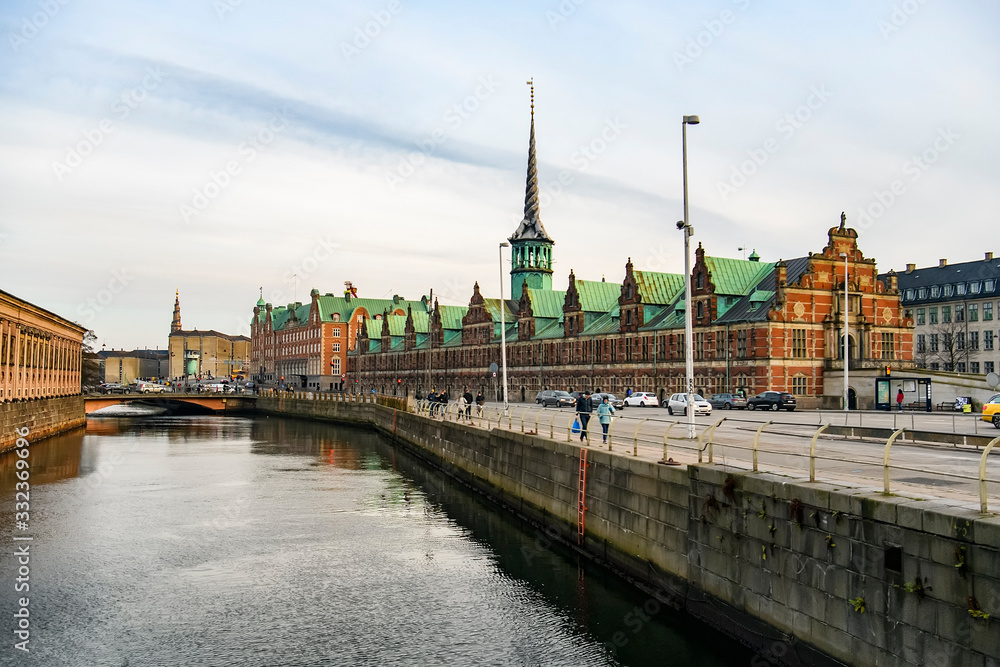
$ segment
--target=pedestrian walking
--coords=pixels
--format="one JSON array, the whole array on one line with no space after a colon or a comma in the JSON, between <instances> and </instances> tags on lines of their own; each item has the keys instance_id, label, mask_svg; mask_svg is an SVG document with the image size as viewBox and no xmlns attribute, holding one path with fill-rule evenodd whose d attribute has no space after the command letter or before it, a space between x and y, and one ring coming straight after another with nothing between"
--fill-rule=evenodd
<instances>
[{"instance_id":1,"label":"pedestrian walking","mask_svg":"<svg viewBox=\"0 0 1000 667\"><path fill-rule=\"evenodd\" d=\"M901 386L897 390L896 400L899 412L903 411L902 410L902 404L904 399L904 395Z\"/></svg>"},{"instance_id":2,"label":"pedestrian walking","mask_svg":"<svg viewBox=\"0 0 1000 667\"><path fill-rule=\"evenodd\" d=\"M464 393L463 398L465 402L465 412L466 416L471 420L471 415L472 405L474 401L474 398L470 391L466 388Z\"/></svg>"},{"instance_id":3,"label":"pedestrian walking","mask_svg":"<svg viewBox=\"0 0 1000 667\"><path fill-rule=\"evenodd\" d=\"M479 391L475 399L475 403L477 407L477 416L481 418L483 413L484 406L486 401L482 391Z\"/></svg>"},{"instance_id":4,"label":"pedestrian walking","mask_svg":"<svg viewBox=\"0 0 1000 667\"><path fill-rule=\"evenodd\" d=\"M458 400L458 411L457 416L459 420L463 420L467 417L472 418L468 413L470 407L465 394L461 394Z\"/></svg>"},{"instance_id":5,"label":"pedestrian walking","mask_svg":"<svg viewBox=\"0 0 1000 667\"><path fill-rule=\"evenodd\" d=\"M611 421L611 415L613 415L615 411L614 407L610 405L609 400L606 395L598 407L597 413L603 432L603 441L606 445L608 436L609 428Z\"/></svg>"},{"instance_id":6,"label":"pedestrian walking","mask_svg":"<svg viewBox=\"0 0 1000 667\"><path fill-rule=\"evenodd\" d=\"M589 443L589 436L588 423L593 409L590 398L590 392L585 390L577 399L576 408L581 427L580 432L580 438L581 442L586 439Z\"/></svg>"}]
</instances>

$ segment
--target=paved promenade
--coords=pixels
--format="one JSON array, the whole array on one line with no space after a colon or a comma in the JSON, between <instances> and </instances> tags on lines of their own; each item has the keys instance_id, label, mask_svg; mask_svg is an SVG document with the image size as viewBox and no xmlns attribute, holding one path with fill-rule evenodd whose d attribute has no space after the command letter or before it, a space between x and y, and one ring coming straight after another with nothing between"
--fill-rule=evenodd
<instances>
[{"instance_id":1,"label":"paved promenade","mask_svg":"<svg viewBox=\"0 0 1000 667\"><path fill-rule=\"evenodd\" d=\"M882 428L957 433L954 441L960 444L905 442L905 433L893 444L890 454L890 492L913 498L939 498L945 503L971 509L980 508L979 468L984 448L962 444L962 434L998 437L1000 432L987 422L976 423L975 415L940 413L855 413L808 411L720 411L696 418L696 434L702 441L687 439L685 417L668 415L664 408L630 408L618 411L611 429L611 452L657 461L664 457L664 437L667 433L667 456L680 464L699 462L699 452L702 460L742 470L752 469L754 437L762 424L771 421L761 434L758 447L758 470L788 475L796 480L810 479L810 443L818 428L825 424ZM859 439L821 433L816 442L815 481L883 491L885 439ZM510 417L500 418L500 428L537 433L566 443L569 436L579 443L579 436L568 433L576 413L571 409L542 408L533 404L511 404ZM991 511L1000 511L1000 446L996 447L987 464L987 493ZM473 425L495 428L503 406L488 403L482 419L473 418ZM590 447L605 450L596 416L591 421ZM454 420L456 407L452 403L447 419ZM725 417L711 434L706 431Z\"/></svg>"}]
</instances>

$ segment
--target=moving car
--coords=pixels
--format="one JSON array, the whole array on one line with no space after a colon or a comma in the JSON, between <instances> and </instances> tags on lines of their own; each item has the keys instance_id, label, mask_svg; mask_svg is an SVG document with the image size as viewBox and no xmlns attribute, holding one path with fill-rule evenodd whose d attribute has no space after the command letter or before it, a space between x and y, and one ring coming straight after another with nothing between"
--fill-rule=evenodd
<instances>
[{"instance_id":1,"label":"moving car","mask_svg":"<svg viewBox=\"0 0 1000 667\"><path fill-rule=\"evenodd\" d=\"M100 390L102 394L113 394L118 393L123 394L127 394L131 393L131 389L127 386L117 383L105 383L100 386Z\"/></svg>"},{"instance_id":2,"label":"moving car","mask_svg":"<svg viewBox=\"0 0 1000 667\"><path fill-rule=\"evenodd\" d=\"M137 384L137 391L144 394L153 393L162 393L166 392L166 387L165 387L156 383L145 382Z\"/></svg>"},{"instance_id":3,"label":"moving car","mask_svg":"<svg viewBox=\"0 0 1000 667\"><path fill-rule=\"evenodd\" d=\"M677 412L686 416L687 404L687 393L677 393L664 400L662 407L667 408L668 414L673 415ZM700 395L694 393L693 398L695 416L701 414L707 415L711 415L712 411L712 405Z\"/></svg>"},{"instance_id":4,"label":"moving car","mask_svg":"<svg viewBox=\"0 0 1000 667\"><path fill-rule=\"evenodd\" d=\"M713 408L728 410L729 409L746 409L748 401L745 397L739 395L728 393L718 393L713 395L708 399Z\"/></svg>"},{"instance_id":5,"label":"moving car","mask_svg":"<svg viewBox=\"0 0 1000 667\"><path fill-rule=\"evenodd\" d=\"M575 405L575 398L566 391L556 390L543 390L536 395L536 402L544 407L552 406L559 407L567 407Z\"/></svg>"},{"instance_id":6,"label":"moving car","mask_svg":"<svg viewBox=\"0 0 1000 667\"><path fill-rule=\"evenodd\" d=\"M658 404L658 399L654 393L638 392L631 395L624 400L625 405L630 406L647 407L645 406L656 407Z\"/></svg>"},{"instance_id":7,"label":"moving car","mask_svg":"<svg viewBox=\"0 0 1000 667\"><path fill-rule=\"evenodd\" d=\"M762 409L760 410L768 409L776 411L782 409L793 411L796 406L796 398L791 394L786 392L766 391L749 399L747 406L749 410Z\"/></svg>"},{"instance_id":8,"label":"moving car","mask_svg":"<svg viewBox=\"0 0 1000 667\"><path fill-rule=\"evenodd\" d=\"M983 409L981 417L982 421L992 422L995 427L1000 429L1000 393L993 395L990 399L983 404Z\"/></svg>"}]
</instances>

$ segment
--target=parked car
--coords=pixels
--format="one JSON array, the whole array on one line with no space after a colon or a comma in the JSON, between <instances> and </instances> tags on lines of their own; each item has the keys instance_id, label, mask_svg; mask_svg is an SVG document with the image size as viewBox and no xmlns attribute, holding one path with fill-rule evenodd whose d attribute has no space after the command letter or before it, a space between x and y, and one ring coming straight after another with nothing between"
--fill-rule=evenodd
<instances>
[{"instance_id":1,"label":"parked car","mask_svg":"<svg viewBox=\"0 0 1000 667\"><path fill-rule=\"evenodd\" d=\"M144 394L155 393L162 393L166 392L166 387L157 383L145 382L137 384L137 391Z\"/></svg>"},{"instance_id":2,"label":"parked car","mask_svg":"<svg viewBox=\"0 0 1000 667\"><path fill-rule=\"evenodd\" d=\"M725 393L714 394L708 399L713 408L728 410L729 409L746 409L748 402L746 398L737 394Z\"/></svg>"},{"instance_id":3,"label":"parked car","mask_svg":"<svg viewBox=\"0 0 1000 667\"><path fill-rule=\"evenodd\" d=\"M543 390L536 395L536 402L544 407L552 406L559 407L566 407L575 405L575 399L568 392L559 390Z\"/></svg>"},{"instance_id":4,"label":"parked car","mask_svg":"<svg viewBox=\"0 0 1000 667\"><path fill-rule=\"evenodd\" d=\"M625 405L625 402L614 395L609 393L596 393L591 395L591 401L592 407L596 409L603 401L603 397L607 397L609 400L609 404L616 409L624 409Z\"/></svg>"},{"instance_id":5,"label":"parked car","mask_svg":"<svg viewBox=\"0 0 1000 667\"><path fill-rule=\"evenodd\" d=\"M132 393L130 387L117 383L103 383L100 388L101 393L106 394L113 394L117 393L124 394Z\"/></svg>"},{"instance_id":6,"label":"parked car","mask_svg":"<svg viewBox=\"0 0 1000 667\"><path fill-rule=\"evenodd\" d=\"M687 405L687 393L677 393L664 400L662 406L668 410L668 414L672 415L678 412L683 415L686 415ZM693 398L695 416L701 414L707 415L711 415L712 411L712 405L700 395L694 393Z\"/></svg>"},{"instance_id":7,"label":"parked car","mask_svg":"<svg viewBox=\"0 0 1000 667\"><path fill-rule=\"evenodd\" d=\"M747 406L749 410L763 409L768 409L776 411L782 409L793 411L796 406L796 398L791 394L786 392L766 391L749 399Z\"/></svg>"},{"instance_id":8,"label":"parked car","mask_svg":"<svg viewBox=\"0 0 1000 667\"><path fill-rule=\"evenodd\" d=\"M624 402L627 406L631 406L646 407L646 406L655 407L658 405L658 400L655 394L643 392L637 392L626 398Z\"/></svg>"},{"instance_id":9,"label":"parked car","mask_svg":"<svg viewBox=\"0 0 1000 667\"><path fill-rule=\"evenodd\" d=\"M983 408L981 418L983 421L992 422L996 428L1000 428L1000 393L993 395L990 399L983 404Z\"/></svg>"}]
</instances>

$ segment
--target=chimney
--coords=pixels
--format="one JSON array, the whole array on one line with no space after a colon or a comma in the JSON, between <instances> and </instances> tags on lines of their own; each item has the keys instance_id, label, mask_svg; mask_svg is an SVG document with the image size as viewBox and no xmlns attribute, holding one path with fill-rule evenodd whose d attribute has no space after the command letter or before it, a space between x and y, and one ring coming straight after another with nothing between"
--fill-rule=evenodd
<instances>
[{"instance_id":1,"label":"chimney","mask_svg":"<svg viewBox=\"0 0 1000 667\"><path fill-rule=\"evenodd\" d=\"M990 262L993 258L993 252L986 252L985 255L985 260Z\"/></svg>"},{"instance_id":2,"label":"chimney","mask_svg":"<svg viewBox=\"0 0 1000 667\"><path fill-rule=\"evenodd\" d=\"M947 259L943 258L941 259L939 259L939 267L943 267L947 266Z\"/></svg>"},{"instance_id":3,"label":"chimney","mask_svg":"<svg viewBox=\"0 0 1000 667\"><path fill-rule=\"evenodd\" d=\"M906 266L906 271L904 271L908 274L914 271L916 267L915 263L907 263Z\"/></svg>"}]
</instances>

